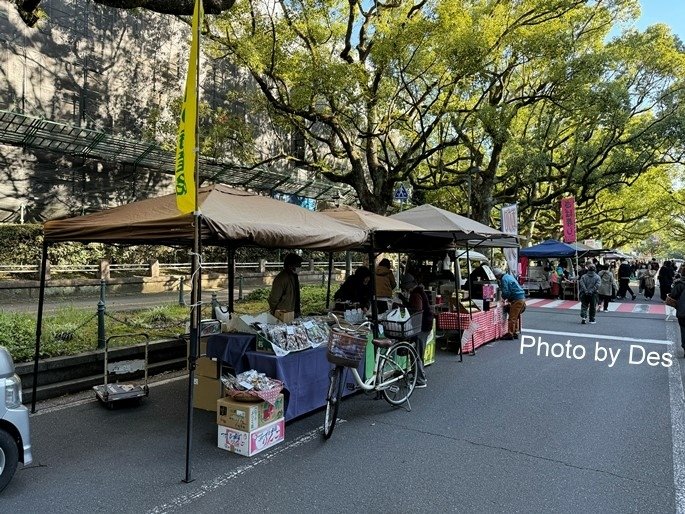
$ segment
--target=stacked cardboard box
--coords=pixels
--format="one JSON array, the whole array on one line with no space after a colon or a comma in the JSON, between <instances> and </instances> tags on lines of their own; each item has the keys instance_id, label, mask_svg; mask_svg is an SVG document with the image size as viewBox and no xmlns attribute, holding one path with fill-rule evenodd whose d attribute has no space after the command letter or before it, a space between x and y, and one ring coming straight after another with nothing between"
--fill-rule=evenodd
<instances>
[{"instance_id":1,"label":"stacked cardboard box","mask_svg":"<svg viewBox=\"0 0 685 514\"><path fill-rule=\"evenodd\" d=\"M196 362L196 369L194 379L193 408L215 412L217 405L217 399L221 398L221 384L218 378L218 372L217 361L206 357L199 357Z\"/></svg>"},{"instance_id":2,"label":"stacked cardboard box","mask_svg":"<svg viewBox=\"0 0 685 514\"><path fill-rule=\"evenodd\" d=\"M241 455L250 456L267 449L284 440L285 431L284 422L284 399L281 393L273 406L265 401L249 402L242 402L233 400L229 398L222 398L216 401L218 432L218 447Z\"/></svg>"}]
</instances>

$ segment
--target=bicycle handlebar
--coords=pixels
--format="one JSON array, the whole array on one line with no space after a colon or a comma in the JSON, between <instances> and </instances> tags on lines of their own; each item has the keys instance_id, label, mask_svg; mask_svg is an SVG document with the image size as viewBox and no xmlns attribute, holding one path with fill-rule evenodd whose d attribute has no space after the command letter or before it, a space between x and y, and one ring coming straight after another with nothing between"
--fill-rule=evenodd
<instances>
[{"instance_id":1,"label":"bicycle handlebar","mask_svg":"<svg viewBox=\"0 0 685 514\"><path fill-rule=\"evenodd\" d=\"M333 318L338 329L345 332L355 334L361 332L363 328L367 328L368 330L372 330L373 326L372 321L366 321L359 325L354 328L343 327L340 322L337 316L334 313L330 312L328 314L329 317Z\"/></svg>"}]
</instances>

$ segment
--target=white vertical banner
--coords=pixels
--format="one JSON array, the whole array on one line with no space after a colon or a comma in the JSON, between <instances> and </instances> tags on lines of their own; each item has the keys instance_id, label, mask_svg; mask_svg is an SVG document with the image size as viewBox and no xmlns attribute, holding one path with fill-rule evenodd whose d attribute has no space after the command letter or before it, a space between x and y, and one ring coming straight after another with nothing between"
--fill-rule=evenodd
<instances>
[{"instance_id":1,"label":"white vertical banner","mask_svg":"<svg viewBox=\"0 0 685 514\"><path fill-rule=\"evenodd\" d=\"M501 209L501 231L507 234L514 235L518 235L518 207L516 203L511 205L503 206ZM504 248L503 251L505 257L509 268L509 272L517 278L519 274L518 263L518 248Z\"/></svg>"}]
</instances>

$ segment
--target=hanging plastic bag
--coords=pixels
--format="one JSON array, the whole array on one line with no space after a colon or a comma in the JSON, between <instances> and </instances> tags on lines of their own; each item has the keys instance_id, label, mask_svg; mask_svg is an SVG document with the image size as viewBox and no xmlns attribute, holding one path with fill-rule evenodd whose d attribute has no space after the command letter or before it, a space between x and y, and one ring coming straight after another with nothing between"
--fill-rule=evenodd
<instances>
[{"instance_id":1,"label":"hanging plastic bag","mask_svg":"<svg viewBox=\"0 0 685 514\"><path fill-rule=\"evenodd\" d=\"M411 315L408 309L403 307L398 307L387 312L385 319L389 321L402 322L406 321L410 319Z\"/></svg>"}]
</instances>

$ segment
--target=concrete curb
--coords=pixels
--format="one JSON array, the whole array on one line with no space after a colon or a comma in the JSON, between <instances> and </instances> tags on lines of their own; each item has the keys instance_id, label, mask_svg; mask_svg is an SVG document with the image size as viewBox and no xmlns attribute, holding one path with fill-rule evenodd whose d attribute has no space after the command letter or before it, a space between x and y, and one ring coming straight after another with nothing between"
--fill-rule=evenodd
<instances>
[{"instance_id":1,"label":"concrete curb","mask_svg":"<svg viewBox=\"0 0 685 514\"><path fill-rule=\"evenodd\" d=\"M94 385L103 383L104 375L104 352L99 350L73 356L49 358L39 361L38 384L36 395L37 400L43 400L90 389ZM187 363L187 344L181 339L150 342L149 349L149 374L156 374L185 368ZM16 364L16 371L22 381L24 403L32 402L33 362ZM144 355L144 344L109 350L109 358L114 360L127 359L142 359Z\"/></svg>"}]
</instances>

